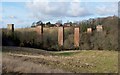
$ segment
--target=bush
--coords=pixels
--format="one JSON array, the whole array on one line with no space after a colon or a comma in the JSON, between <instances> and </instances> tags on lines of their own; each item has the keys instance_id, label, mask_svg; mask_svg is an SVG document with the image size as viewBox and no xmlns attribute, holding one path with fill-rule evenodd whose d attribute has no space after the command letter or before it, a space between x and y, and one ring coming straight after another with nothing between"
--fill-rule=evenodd
<instances>
[{"instance_id":1,"label":"bush","mask_svg":"<svg viewBox=\"0 0 120 75\"><path fill-rule=\"evenodd\" d=\"M43 36L43 48L49 50L55 49L57 47L58 41L58 35L56 34L58 34L56 29L52 29L44 31Z\"/></svg>"},{"instance_id":2,"label":"bush","mask_svg":"<svg viewBox=\"0 0 120 75\"><path fill-rule=\"evenodd\" d=\"M69 37L65 39L67 40L64 41L64 48L67 49L73 49L74 47L74 40L73 42L74 38L74 35L72 34L67 36Z\"/></svg>"},{"instance_id":3,"label":"bush","mask_svg":"<svg viewBox=\"0 0 120 75\"><path fill-rule=\"evenodd\" d=\"M3 45L14 46L19 46L20 41L19 38L18 36L17 38L17 34L12 32L8 30L2 30L2 42L3 40L2 45L5 46Z\"/></svg>"}]
</instances>

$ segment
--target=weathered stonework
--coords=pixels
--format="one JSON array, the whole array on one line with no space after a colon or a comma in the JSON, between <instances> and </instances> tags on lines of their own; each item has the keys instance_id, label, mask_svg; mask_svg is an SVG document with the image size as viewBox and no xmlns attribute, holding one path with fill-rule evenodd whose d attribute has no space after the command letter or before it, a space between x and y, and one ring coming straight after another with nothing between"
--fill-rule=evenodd
<instances>
[{"instance_id":1,"label":"weathered stonework","mask_svg":"<svg viewBox=\"0 0 120 75\"><path fill-rule=\"evenodd\" d=\"M14 24L8 24L7 27L7 29L12 31L13 33L14 31Z\"/></svg>"},{"instance_id":2,"label":"weathered stonework","mask_svg":"<svg viewBox=\"0 0 120 75\"><path fill-rule=\"evenodd\" d=\"M58 27L58 44L59 46L63 46L64 36L64 27Z\"/></svg>"},{"instance_id":3,"label":"weathered stonework","mask_svg":"<svg viewBox=\"0 0 120 75\"><path fill-rule=\"evenodd\" d=\"M74 30L74 45L75 47L79 47L79 36L80 28L79 27L75 27Z\"/></svg>"},{"instance_id":4,"label":"weathered stonework","mask_svg":"<svg viewBox=\"0 0 120 75\"><path fill-rule=\"evenodd\" d=\"M92 33L92 28L87 28L87 33Z\"/></svg>"},{"instance_id":5,"label":"weathered stonework","mask_svg":"<svg viewBox=\"0 0 120 75\"><path fill-rule=\"evenodd\" d=\"M103 31L103 29L102 25L98 25L97 27L96 25L97 32L99 32Z\"/></svg>"},{"instance_id":6,"label":"weathered stonework","mask_svg":"<svg viewBox=\"0 0 120 75\"><path fill-rule=\"evenodd\" d=\"M36 26L36 32L40 35L44 34L43 33L43 26Z\"/></svg>"},{"instance_id":7,"label":"weathered stonework","mask_svg":"<svg viewBox=\"0 0 120 75\"><path fill-rule=\"evenodd\" d=\"M41 40L42 45L43 47L43 26L36 26L36 31L38 35Z\"/></svg>"}]
</instances>

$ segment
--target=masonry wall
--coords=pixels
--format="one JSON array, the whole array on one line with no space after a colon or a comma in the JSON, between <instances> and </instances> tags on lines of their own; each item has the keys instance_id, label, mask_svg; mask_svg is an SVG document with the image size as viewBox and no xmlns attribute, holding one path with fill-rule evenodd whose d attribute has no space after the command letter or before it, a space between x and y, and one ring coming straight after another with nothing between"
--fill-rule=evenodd
<instances>
[{"instance_id":1,"label":"masonry wall","mask_svg":"<svg viewBox=\"0 0 120 75\"><path fill-rule=\"evenodd\" d=\"M79 27L75 27L75 28L74 27L50 27L49 29L48 27L43 27L43 28L41 26L38 26L34 28L17 28L17 29L15 29L15 31L21 31L21 32L24 32L24 31L34 31L37 32L40 36L43 36L43 34L46 34L46 32L51 33L51 32L56 31L58 34L57 34L58 38L57 39L58 39L58 44L59 46L63 46L64 45L64 42L65 40L64 40L64 36L67 36L67 35L64 35L65 32L64 31L73 29L74 31L72 31L74 33L74 37L73 36L74 40L73 41L74 41L74 45L75 47L79 47L79 36L80 34L79 33L80 32L80 28ZM44 38L42 39L43 40ZM54 36L53 37L54 37ZM41 37L40 37L41 38ZM71 38L72 38L72 37ZM52 41L51 41L52 42Z\"/></svg>"},{"instance_id":2,"label":"masonry wall","mask_svg":"<svg viewBox=\"0 0 120 75\"><path fill-rule=\"evenodd\" d=\"M7 29L12 31L13 33L14 31L14 24L8 24L7 27Z\"/></svg>"},{"instance_id":3,"label":"masonry wall","mask_svg":"<svg viewBox=\"0 0 120 75\"><path fill-rule=\"evenodd\" d=\"M80 28L79 27L75 27L74 30L74 45L75 47L79 47L79 36Z\"/></svg>"},{"instance_id":4,"label":"masonry wall","mask_svg":"<svg viewBox=\"0 0 120 75\"><path fill-rule=\"evenodd\" d=\"M58 44L59 46L63 46L64 36L64 27L59 27L58 30Z\"/></svg>"},{"instance_id":5,"label":"masonry wall","mask_svg":"<svg viewBox=\"0 0 120 75\"><path fill-rule=\"evenodd\" d=\"M16 28L15 31L21 31L19 32L29 31L33 31L37 32L41 37L44 33L45 35L45 31L46 32L50 33L54 31L58 32L58 39L57 37L58 41L58 45L61 46L65 45L64 44L64 36L68 36L66 35L64 35L64 34L66 30L70 30L73 29L74 31L73 30L74 35L73 39L74 38L73 42L74 40L74 46L77 47L79 46L79 34L80 28L78 27L73 28L75 27L53 27L47 28L49 27L43 27L43 30L41 26L37 26L39 27L31 28ZM54 36L53 35L53 37L54 37ZM72 38L72 37L71 36L71 38ZM52 41L51 40L51 42L52 42Z\"/></svg>"}]
</instances>

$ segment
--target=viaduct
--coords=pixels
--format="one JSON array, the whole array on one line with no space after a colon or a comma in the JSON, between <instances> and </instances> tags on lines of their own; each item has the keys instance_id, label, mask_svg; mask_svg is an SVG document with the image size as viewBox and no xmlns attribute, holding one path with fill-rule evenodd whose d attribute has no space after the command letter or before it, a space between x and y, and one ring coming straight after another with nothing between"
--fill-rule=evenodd
<instances>
[{"instance_id":1,"label":"viaduct","mask_svg":"<svg viewBox=\"0 0 120 75\"><path fill-rule=\"evenodd\" d=\"M64 26L59 26L58 29L58 44L60 47L64 45ZM80 40L79 42L80 37L79 39L80 35L80 27L76 27L78 26L74 27L74 47L79 47L79 44ZM43 31L43 26L39 25L41 26L37 26L36 25L35 30L39 35L43 37L44 32ZM13 33L14 31L14 24L8 24L7 27L8 25L7 29L12 31ZM97 31L102 31L102 25L99 25L95 28L97 28ZM92 31L92 29L91 28L87 28L87 33L91 33ZM43 38L42 37L42 39L43 39Z\"/></svg>"}]
</instances>

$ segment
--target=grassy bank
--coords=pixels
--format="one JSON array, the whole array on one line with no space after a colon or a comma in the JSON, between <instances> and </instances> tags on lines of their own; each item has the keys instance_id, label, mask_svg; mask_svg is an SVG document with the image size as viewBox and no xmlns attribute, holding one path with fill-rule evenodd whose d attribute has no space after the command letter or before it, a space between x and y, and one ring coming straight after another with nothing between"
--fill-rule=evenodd
<instances>
[{"instance_id":1,"label":"grassy bank","mask_svg":"<svg viewBox=\"0 0 120 75\"><path fill-rule=\"evenodd\" d=\"M80 50L74 51L75 50L69 51L61 51L59 52L45 51L37 49L29 48L25 48L7 47L3 47L3 72L7 72L11 71L16 72L15 68L17 68L17 72L25 72L29 73L34 72L39 72L56 73L54 72L61 73L65 72L82 73L117 73L118 71L118 52L116 51L111 51L105 50L107 51L90 50L86 50L78 51ZM46 68L42 70L41 67L45 67ZM10 70L9 67L11 66L12 66ZM34 71L37 69L39 71ZM24 70L22 69L23 67L24 69ZM22 66L19 66L20 65ZM39 66L40 65L42 66Z\"/></svg>"}]
</instances>

